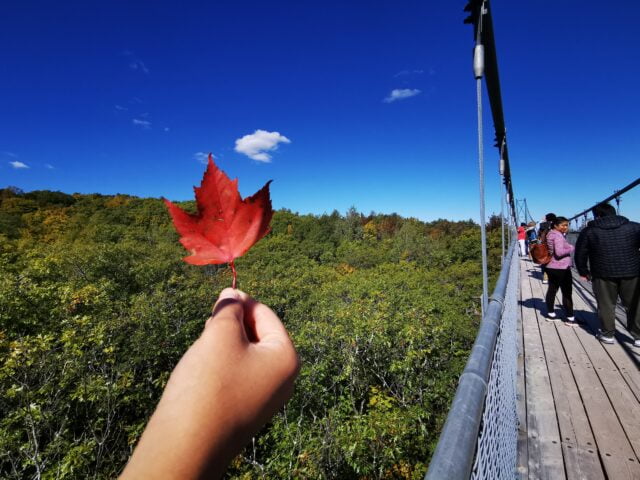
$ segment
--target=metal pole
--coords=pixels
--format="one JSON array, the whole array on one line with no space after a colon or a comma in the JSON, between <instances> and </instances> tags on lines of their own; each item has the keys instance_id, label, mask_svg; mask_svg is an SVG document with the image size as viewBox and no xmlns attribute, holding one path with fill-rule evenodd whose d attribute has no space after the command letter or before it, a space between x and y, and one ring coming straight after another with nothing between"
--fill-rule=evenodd
<instances>
[{"instance_id":1,"label":"metal pole","mask_svg":"<svg viewBox=\"0 0 640 480\"><path fill-rule=\"evenodd\" d=\"M528 209L528 206L526 198L524 199L525 211L525 220L524 220L527 224L531 221L533 220L533 219Z\"/></svg>"}]
</instances>

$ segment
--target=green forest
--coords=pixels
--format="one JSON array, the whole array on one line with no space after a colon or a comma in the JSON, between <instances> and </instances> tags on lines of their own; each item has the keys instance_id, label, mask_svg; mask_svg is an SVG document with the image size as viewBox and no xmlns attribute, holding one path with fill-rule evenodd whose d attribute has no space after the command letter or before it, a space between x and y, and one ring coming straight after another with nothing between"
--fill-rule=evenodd
<instances>
[{"instance_id":1,"label":"green forest","mask_svg":"<svg viewBox=\"0 0 640 480\"><path fill-rule=\"evenodd\" d=\"M393 214L362 214L353 208L343 214L303 215L286 210L275 211L269 234L236 262L239 287L278 313L292 336L302 364L293 397L230 466L225 478L394 479L423 478L480 322L481 268L480 228L473 221L422 221ZM7 188L0 190L0 478L15 479L35 478L111 479L121 472L160 396L172 368L201 331L220 290L231 285L231 272L227 265L199 267L181 261L185 254L162 200L121 195L75 194ZM500 269L500 227L494 216L489 224L489 257L492 279ZM195 209L193 202L182 202L181 207Z\"/></svg>"}]
</instances>

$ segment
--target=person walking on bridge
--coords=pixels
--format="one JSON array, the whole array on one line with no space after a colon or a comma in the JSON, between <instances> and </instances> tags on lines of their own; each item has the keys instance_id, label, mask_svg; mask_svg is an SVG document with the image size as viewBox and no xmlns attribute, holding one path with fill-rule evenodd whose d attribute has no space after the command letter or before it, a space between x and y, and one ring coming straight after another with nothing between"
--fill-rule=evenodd
<instances>
[{"instance_id":1,"label":"person walking on bridge","mask_svg":"<svg viewBox=\"0 0 640 480\"><path fill-rule=\"evenodd\" d=\"M559 288L562 294L562 302L567 321L571 322L575 321L572 296L572 278L571 267L572 263L571 254L574 250L574 246L567 242L565 236L568 230L568 219L564 217L558 216L552 222L552 227L546 236L546 240L551 260L546 266L546 271L549 283L547 293L545 298L547 310L547 318L550 322L559 320L554 310L555 298Z\"/></svg>"},{"instance_id":2,"label":"person walking on bridge","mask_svg":"<svg viewBox=\"0 0 640 480\"><path fill-rule=\"evenodd\" d=\"M634 339L634 346L640 348L640 224L616 214L615 208L607 203L600 203L593 208L594 219L581 232L576 243L575 262L578 272L582 279L592 281L593 289L597 302L598 315L601 325L598 337L601 342L610 344L615 342L615 309L618 296L620 296L627 313L628 328Z\"/></svg>"},{"instance_id":3,"label":"person walking on bridge","mask_svg":"<svg viewBox=\"0 0 640 480\"><path fill-rule=\"evenodd\" d=\"M539 238L541 243L545 243L547 234L551 231L553 223L557 216L553 213L547 213L544 218L544 221L539 224L539 228L537 237ZM548 281L548 276L546 271L546 267L543 263L541 266L542 278L542 283L547 285Z\"/></svg>"},{"instance_id":4,"label":"person walking on bridge","mask_svg":"<svg viewBox=\"0 0 640 480\"><path fill-rule=\"evenodd\" d=\"M526 223L521 223L517 230L517 238L519 246L520 251L519 253L521 257L527 257L526 242Z\"/></svg>"}]
</instances>

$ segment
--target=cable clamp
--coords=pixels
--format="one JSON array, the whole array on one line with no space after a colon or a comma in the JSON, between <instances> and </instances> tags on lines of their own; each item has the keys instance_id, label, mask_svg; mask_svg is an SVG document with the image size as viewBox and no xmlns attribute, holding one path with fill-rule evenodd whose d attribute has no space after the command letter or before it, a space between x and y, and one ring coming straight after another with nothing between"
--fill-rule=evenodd
<instances>
[{"instance_id":1,"label":"cable clamp","mask_svg":"<svg viewBox=\"0 0 640 480\"><path fill-rule=\"evenodd\" d=\"M504 301L502 299L492 296L489 299L489 301L493 301L498 302L503 308L504 306Z\"/></svg>"}]
</instances>

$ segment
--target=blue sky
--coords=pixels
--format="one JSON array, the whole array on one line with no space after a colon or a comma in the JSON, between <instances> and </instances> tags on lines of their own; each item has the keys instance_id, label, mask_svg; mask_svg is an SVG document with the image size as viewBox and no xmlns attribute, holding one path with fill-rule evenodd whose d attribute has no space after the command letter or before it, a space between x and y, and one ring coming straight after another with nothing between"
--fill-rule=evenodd
<instances>
[{"instance_id":1,"label":"blue sky","mask_svg":"<svg viewBox=\"0 0 640 480\"><path fill-rule=\"evenodd\" d=\"M14 185L26 190L42 189L189 199L204 170L201 153L212 151L218 163L231 177L239 177L242 196L250 195L271 178L274 207L307 213L344 212L352 205L361 211L394 212L427 220L478 218L478 197L475 86L471 68L472 28L463 24L465 1L325 2L321 4L289 1L178 2L104 1L35 2L27 0L0 6L0 186ZM640 52L637 47L638 2L542 1L523 9L523 3L494 0L492 6L515 196L526 199L535 218L550 210L570 217L639 177L640 129ZM488 213L500 211L499 177L488 103L485 98L485 140ZM622 198L622 213L640 221L640 186Z\"/></svg>"}]
</instances>

